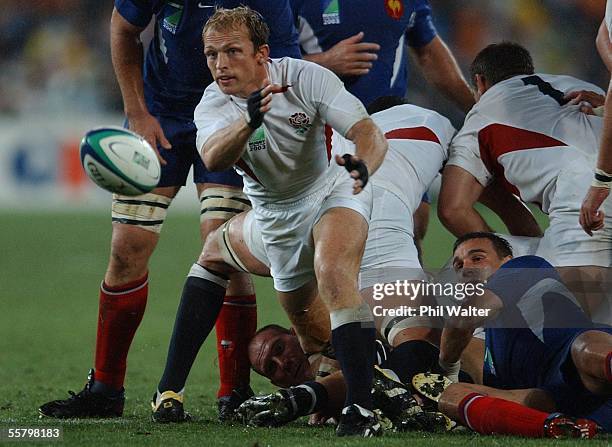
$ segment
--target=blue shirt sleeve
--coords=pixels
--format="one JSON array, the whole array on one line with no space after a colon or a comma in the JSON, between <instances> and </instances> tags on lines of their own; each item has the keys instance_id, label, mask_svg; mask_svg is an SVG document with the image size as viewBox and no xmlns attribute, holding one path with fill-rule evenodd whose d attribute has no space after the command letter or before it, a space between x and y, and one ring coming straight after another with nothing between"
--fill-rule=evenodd
<instances>
[{"instance_id":1,"label":"blue shirt sleeve","mask_svg":"<svg viewBox=\"0 0 612 447\"><path fill-rule=\"evenodd\" d=\"M154 13L154 2L143 0L115 0L114 3L115 7L121 16L134 26L145 28L148 25Z\"/></svg>"},{"instance_id":2,"label":"blue shirt sleeve","mask_svg":"<svg viewBox=\"0 0 612 447\"><path fill-rule=\"evenodd\" d=\"M409 27L406 33L407 42L409 46L418 48L426 45L432 41L437 34L432 18L432 10L427 0L417 0L414 11L415 13L414 23Z\"/></svg>"},{"instance_id":3,"label":"blue shirt sleeve","mask_svg":"<svg viewBox=\"0 0 612 447\"><path fill-rule=\"evenodd\" d=\"M271 58L290 57L301 59L301 54L298 42L298 34L294 24L294 19L289 0L252 0L245 3L254 10L260 12L270 29L269 45Z\"/></svg>"},{"instance_id":4,"label":"blue shirt sleeve","mask_svg":"<svg viewBox=\"0 0 612 447\"><path fill-rule=\"evenodd\" d=\"M485 287L499 297L505 305L515 304L520 300L531 287L535 285L543 279L550 278L560 281L560 277L554 267L543 258L536 256L523 256L514 258L502 265L488 280Z\"/></svg>"}]
</instances>

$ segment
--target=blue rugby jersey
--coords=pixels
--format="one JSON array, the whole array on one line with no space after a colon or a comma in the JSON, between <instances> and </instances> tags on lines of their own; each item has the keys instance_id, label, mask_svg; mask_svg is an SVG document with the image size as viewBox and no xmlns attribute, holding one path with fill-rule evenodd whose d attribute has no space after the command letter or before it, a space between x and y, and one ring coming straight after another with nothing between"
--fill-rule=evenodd
<instances>
[{"instance_id":1,"label":"blue rugby jersey","mask_svg":"<svg viewBox=\"0 0 612 447\"><path fill-rule=\"evenodd\" d=\"M404 97L407 89L407 52L406 45L417 48L430 43L437 33L433 24L430 5L427 0L291 0L291 6L296 17L300 33L300 44L304 54L316 53L328 50L340 41L363 31L364 35L362 42L371 42L379 44L381 48L378 52L378 57L369 73L363 76L343 78L346 88L363 102L366 106L378 97L390 95Z\"/></svg>"},{"instance_id":2,"label":"blue rugby jersey","mask_svg":"<svg viewBox=\"0 0 612 447\"><path fill-rule=\"evenodd\" d=\"M513 259L504 264L487 282L486 287L503 301L503 309L493 321L487 323L485 344L486 348L484 370L488 385L503 388L525 388L542 386L568 345L582 329L592 328L593 324L578 306L576 300L562 282L556 270L545 259L535 256L522 256Z\"/></svg>"},{"instance_id":3,"label":"blue rugby jersey","mask_svg":"<svg viewBox=\"0 0 612 447\"><path fill-rule=\"evenodd\" d=\"M135 26L146 27L155 15L155 33L147 52L144 69L144 83L145 97L148 109L154 115L177 116L192 120L195 107L200 100L205 89L213 80L206 65L201 34L205 23L214 12L216 7L233 8L244 4L261 13L268 24L271 32L269 41L271 49L271 57L301 57L297 40L297 33L293 25L293 19L288 0L115 0L115 7L122 17Z\"/></svg>"}]
</instances>

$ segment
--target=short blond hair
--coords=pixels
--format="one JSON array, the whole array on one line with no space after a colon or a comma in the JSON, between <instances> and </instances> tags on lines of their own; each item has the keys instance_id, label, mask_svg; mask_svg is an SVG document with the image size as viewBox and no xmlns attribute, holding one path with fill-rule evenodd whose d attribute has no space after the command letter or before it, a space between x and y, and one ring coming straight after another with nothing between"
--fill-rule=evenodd
<instances>
[{"instance_id":1,"label":"short blond hair","mask_svg":"<svg viewBox=\"0 0 612 447\"><path fill-rule=\"evenodd\" d=\"M220 31L237 29L243 26L247 29L250 39L253 43L255 50L263 45L267 44L270 32L268 26L259 13L246 6L241 6L231 9L217 8L213 14L206 23L203 29L202 36L204 42L207 31L215 30Z\"/></svg>"}]
</instances>

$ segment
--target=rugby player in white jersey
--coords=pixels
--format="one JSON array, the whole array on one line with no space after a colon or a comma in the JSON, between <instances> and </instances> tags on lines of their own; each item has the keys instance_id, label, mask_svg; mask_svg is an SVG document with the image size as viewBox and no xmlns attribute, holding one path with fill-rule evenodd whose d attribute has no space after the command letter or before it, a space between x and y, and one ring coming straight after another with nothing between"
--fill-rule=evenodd
<instances>
[{"instance_id":1,"label":"rugby player in white jersey","mask_svg":"<svg viewBox=\"0 0 612 447\"><path fill-rule=\"evenodd\" d=\"M508 196L520 197L523 202L537 204L549 217L550 225L544 234L536 254L545 258L556 267L561 267L561 274L572 290L592 314L601 311L609 316L607 309L600 309L600 294L582 291L584 283L591 287L603 282L604 268L612 265L612 229L605 229L590 237L583 232L578 223L580 206L591 177L602 127L602 118L581 112L579 105L568 104L567 92L590 91L600 94L604 92L597 87L569 76L534 74L533 62L527 50L517 44L505 42L488 46L477 55L471 67L472 79L477 90L477 103L467 116L464 125L452 141L450 157L444 172L438 211L443 224L458 237L469 232L489 230L487 224L473 206L485 187L494 181L501 182ZM610 208L610 202L603 205Z\"/></svg>"},{"instance_id":2,"label":"rugby player in white jersey","mask_svg":"<svg viewBox=\"0 0 612 447\"><path fill-rule=\"evenodd\" d=\"M441 323L433 318L412 316L405 310L409 307L416 308L429 303L427 296L407 295L402 287L394 287L397 281L412 281L419 283L427 279L419 261L413 237L413 214L420 204L422 195L436 176L448 154L448 147L455 130L447 119L436 113L416 106L402 104L401 100L387 97L378 102L382 108L392 107L371 116L389 142L389 150L381 167L371 179L374 203L365 251L360 271L360 293L373 309L376 326L380 334L393 349L385 355L384 367L394 371L402 382L409 383L414 374L436 368ZM249 356L255 370L269 377L279 386L289 386L304 383L303 387L284 390L282 395L273 395L268 402L256 398L243 406L243 413L250 413L249 405L253 405L255 413L267 412L265 405L278 406L278 396L299 401L296 407L283 406L288 411L275 418L261 420L257 423L277 425L323 408L332 413L335 406L330 402L344 399L344 381L341 375L330 378L329 386L319 385L312 381L312 368L304 352L312 353L311 340L325 340L325 322L315 317L320 312L318 302L311 303L307 309L284 305L299 337L303 349L295 349L295 337L291 339L293 350L286 342L287 353L276 341L284 336L282 331L264 331L249 345ZM208 241L200 262L203 266L226 273L242 269L261 274L266 272L251 262L254 255L266 267L270 266L263 240L253 237L248 222L252 221L252 212L237 217L220 230L217 240ZM331 149L334 154L355 151L354 144L334 131L331 136ZM304 309L311 318L310 325L295 319ZM334 390L331 400L326 397L330 389ZM246 417L250 423L255 423L255 419Z\"/></svg>"},{"instance_id":3,"label":"rugby player in white jersey","mask_svg":"<svg viewBox=\"0 0 612 447\"><path fill-rule=\"evenodd\" d=\"M333 73L313 63L287 58L270 60L267 41L268 28L258 14L245 7L231 9L218 9L203 30L205 56L216 83L208 87L193 116L198 129L197 144L207 168L212 171L223 170L235 165L243 176L245 192L252 202L254 211L245 217L245 236L262 241L280 301L286 306L305 305L319 295L329 310L332 332L332 344L347 382L347 398L336 434L371 436L380 432L380 425L372 413L371 387L375 346L375 331L371 312L360 296L357 287L359 266L365 243L372 204L372 189L366 180L379 168L387 149L387 140L369 117L360 101L345 90L342 83ZM227 275L201 257L189 272L186 287L215 303L227 286ZM355 154L330 160L327 144L331 127L355 143ZM211 312L219 310L211 305Z\"/></svg>"},{"instance_id":4,"label":"rugby player in white jersey","mask_svg":"<svg viewBox=\"0 0 612 447\"><path fill-rule=\"evenodd\" d=\"M580 214L580 223L584 230L590 235L604 227L605 215L602 205L607 198L612 184L612 81L609 86L604 107L604 122L597 163L591 185L583 201ZM600 27L596 41L598 51L602 60L612 74L612 1L607 1L605 17Z\"/></svg>"}]
</instances>

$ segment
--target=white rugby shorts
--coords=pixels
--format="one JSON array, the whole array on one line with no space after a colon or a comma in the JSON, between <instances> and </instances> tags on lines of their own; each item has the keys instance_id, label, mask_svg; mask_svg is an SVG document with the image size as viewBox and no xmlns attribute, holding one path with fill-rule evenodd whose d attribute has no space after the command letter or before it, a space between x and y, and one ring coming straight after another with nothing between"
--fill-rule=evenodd
<instances>
[{"instance_id":1,"label":"white rugby shorts","mask_svg":"<svg viewBox=\"0 0 612 447\"><path fill-rule=\"evenodd\" d=\"M557 177L554 191L549 210L549 216L550 222L540 242L536 255L543 257L555 267L578 266L597 266L608 267L612 266L612 212L612 201L609 197L604 203L602 208L605 214L605 227L601 230L594 232L592 237L586 234L579 223L579 216L581 203L591 182L593 172L573 172L571 168Z\"/></svg>"},{"instance_id":2,"label":"white rugby shorts","mask_svg":"<svg viewBox=\"0 0 612 447\"><path fill-rule=\"evenodd\" d=\"M292 203L255 205L245 218L243 228L243 237L252 254L270 268L275 290L283 292L294 291L315 278L314 269L314 245L312 237L312 229L326 211L332 208L349 208L359 213L369 223L372 207L372 187L370 183L358 195L353 195L352 190L354 181L343 167L337 166L331 170L330 180L322 187L310 194Z\"/></svg>"},{"instance_id":3,"label":"white rugby shorts","mask_svg":"<svg viewBox=\"0 0 612 447\"><path fill-rule=\"evenodd\" d=\"M413 210L395 194L384 188L373 184L373 205L368 236L360 270L359 285L361 290L371 287L378 283L392 283L398 280L425 280L426 276L419 262L417 249L413 237L414 231Z\"/></svg>"}]
</instances>

